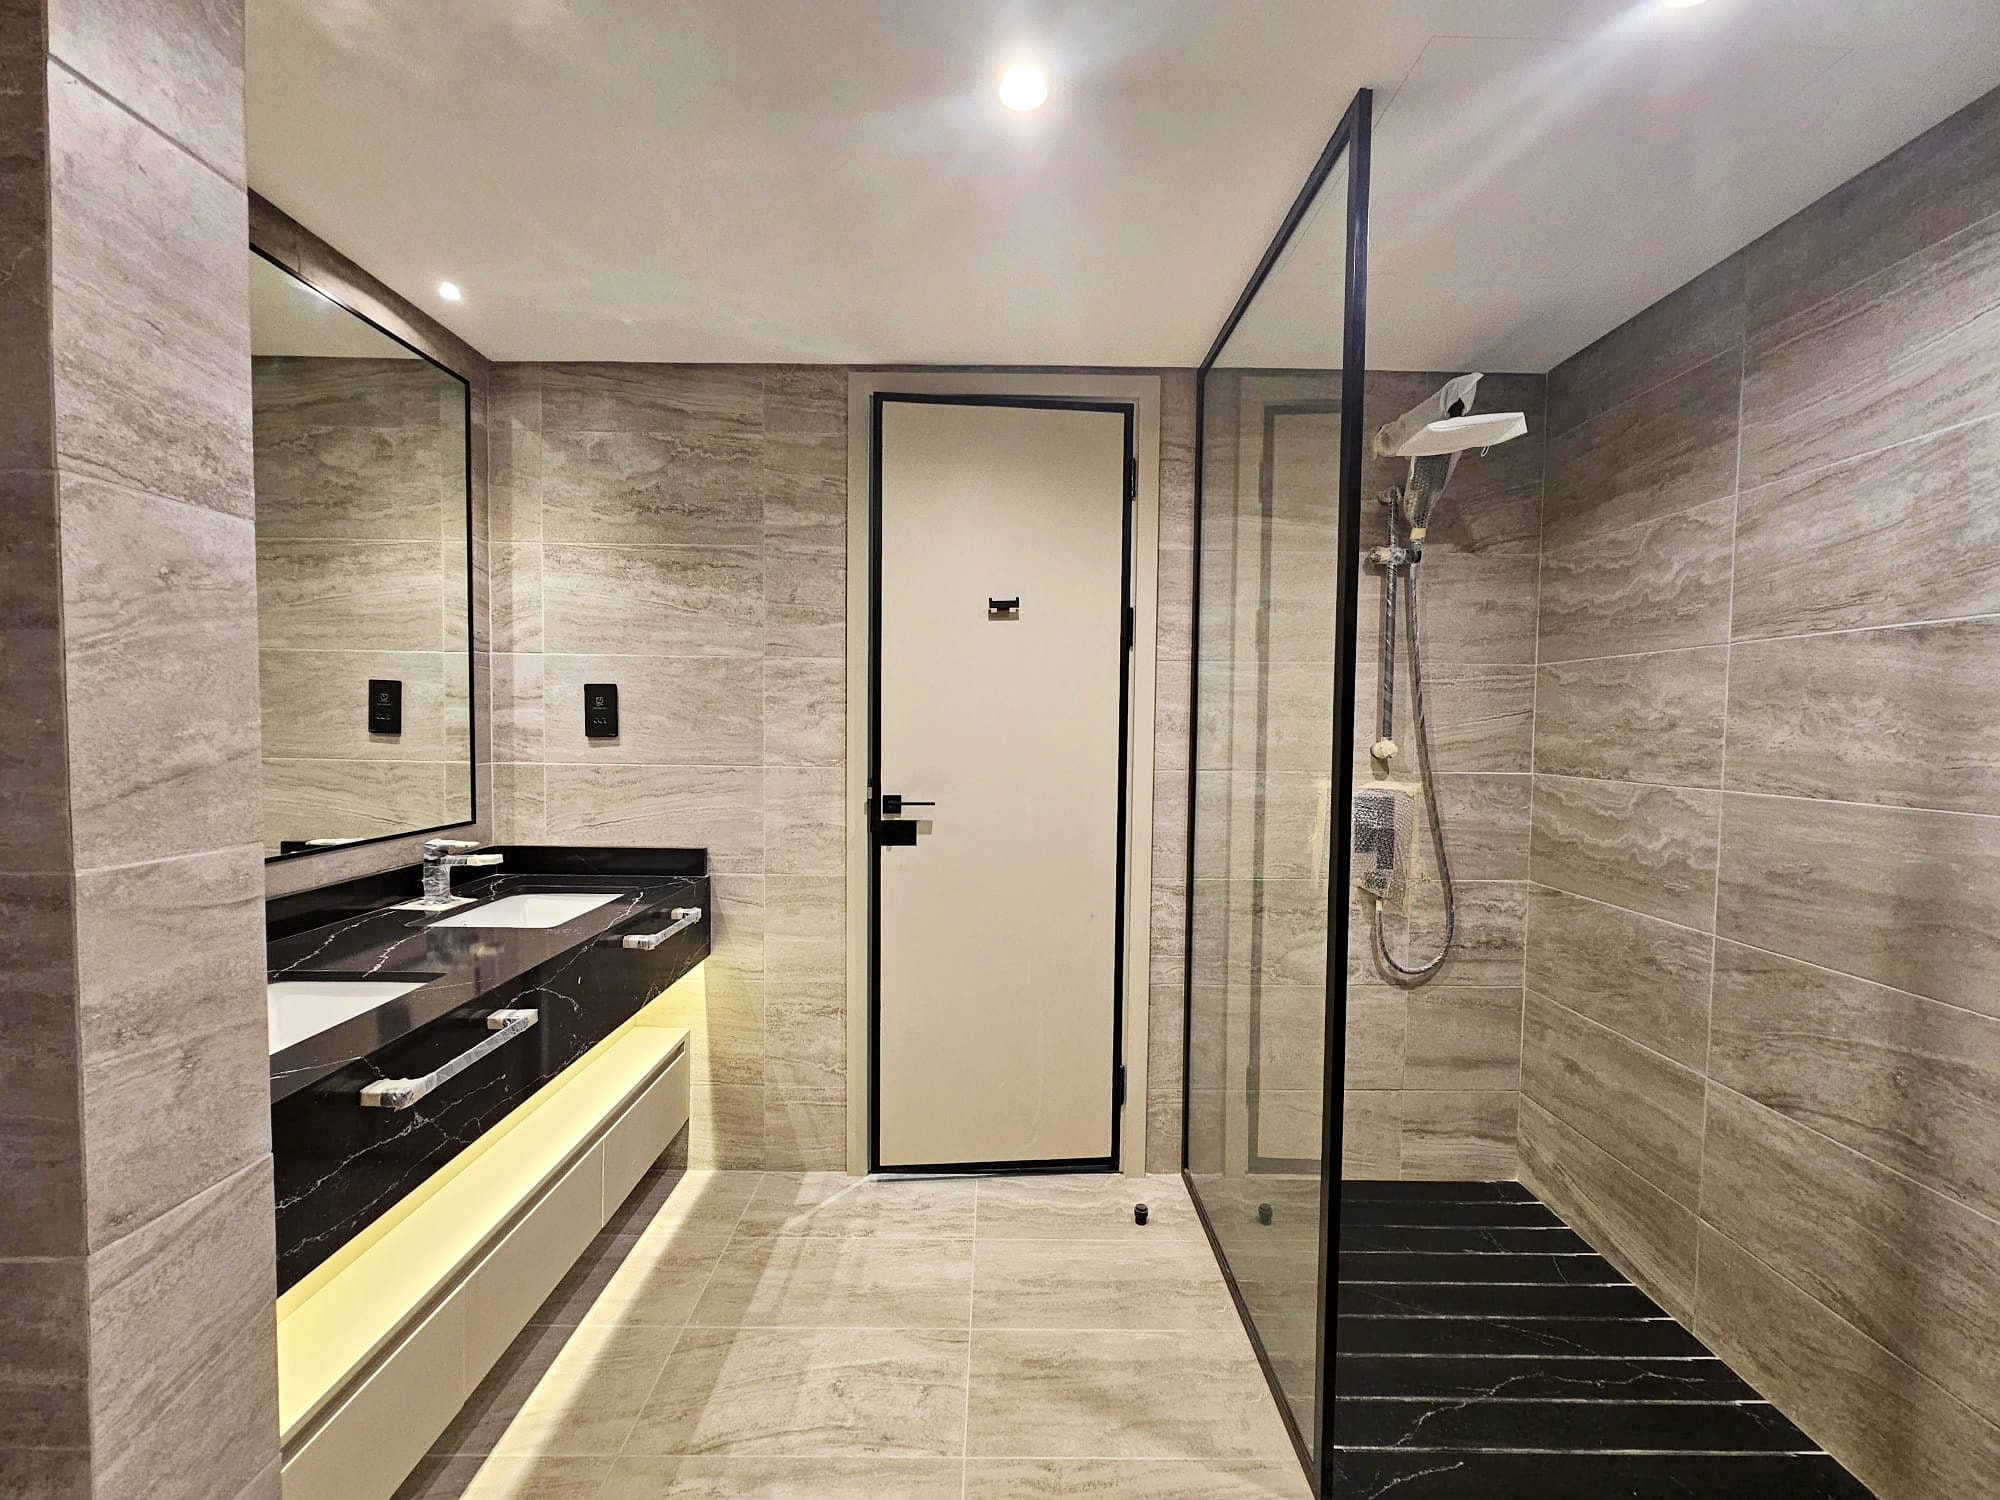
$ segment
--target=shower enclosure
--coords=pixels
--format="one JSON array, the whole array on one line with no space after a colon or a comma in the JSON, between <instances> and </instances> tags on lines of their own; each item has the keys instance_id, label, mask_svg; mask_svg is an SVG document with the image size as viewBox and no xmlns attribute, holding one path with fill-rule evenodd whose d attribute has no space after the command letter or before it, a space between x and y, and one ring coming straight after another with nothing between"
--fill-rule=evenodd
<instances>
[{"instance_id":1,"label":"shower enclosure","mask_svg":"<svg viewBox=\"0 0 2000 1500\"><path fill-rule=\"evenodd\" d=\"M1186 1176L1308 1471L1317 1475L1331 1447L1329 1246L1337 1215L1346 923L1348 876L1347 825L1354 745L1332 727L1353 722L1361 521L1363 356L1370 95L1363 90L1342 120L1198 372L1194 752L1191 758L1184 1154Z\"/></svg>"}]
</instances>

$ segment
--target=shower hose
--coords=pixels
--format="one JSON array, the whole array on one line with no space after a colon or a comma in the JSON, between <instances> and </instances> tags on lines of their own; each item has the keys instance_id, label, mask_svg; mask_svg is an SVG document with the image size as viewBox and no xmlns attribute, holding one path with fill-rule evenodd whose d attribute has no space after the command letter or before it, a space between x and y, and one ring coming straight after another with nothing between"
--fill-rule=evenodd
<instances>
[{"instance_id":1,"label":"shower hose","mask_svg":"<svg viewBox=\"0 0 2000 1500\"><path fill-rule=\"evenodd\" d=\"M1456 903L1442 819L1439 812L1427 720L1419 620L1416 554L1411 552L1404 584L1412 687L1412 716L1416 731L1419 765L1445 909L1445 929L1435 953L1424 963L1412 966L1396 958L1389 950L1382 920L1384 901L1376 900L1374 918L1375 949L1383 965L1398 979L1417 982L1430 977L1442 967L1455 935ZM1395 620L1396 566L1391 562L1385 587L1383 704L1384 738L1390 738L1393 724L1393 663ZM1391 509L1391 547L1402 551Z\"/></svg>"}]
</instances>

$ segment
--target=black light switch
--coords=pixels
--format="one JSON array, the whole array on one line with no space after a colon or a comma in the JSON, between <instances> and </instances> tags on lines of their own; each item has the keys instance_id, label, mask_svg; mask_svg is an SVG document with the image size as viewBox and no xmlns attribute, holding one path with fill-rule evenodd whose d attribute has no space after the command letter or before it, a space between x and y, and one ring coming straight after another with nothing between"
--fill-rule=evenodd
<instances>
[{"instance_id":1,"label":"black light switch","mask_svg":"<svg viewBox=\"0 0 2000 1500\"><path fill-rule=\"evenodd\" d=\"M588 683L584 685L585 707L585 733L587 738L615 738L619 735L618 712L618 688L616 684L602 683Z\"/></svg>"},{"instance_id":2,"label":"black light switch","mask_svg":"<svg viewBox=\"0 0 2000 1500\"><path fill-rule=\"evenodd\" d=\"M368 683L368 733L380 735L400 735L402 731L402 681L390 679L370 679Z\"/></svg>"}]
</instances>

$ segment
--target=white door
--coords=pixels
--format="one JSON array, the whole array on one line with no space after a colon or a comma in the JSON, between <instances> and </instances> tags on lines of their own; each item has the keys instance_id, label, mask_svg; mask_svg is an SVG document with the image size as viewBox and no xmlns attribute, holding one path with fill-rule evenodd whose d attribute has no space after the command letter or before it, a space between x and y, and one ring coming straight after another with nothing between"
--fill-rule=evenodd
<instances>
[{"instance_id":1,"label":"white door","mask_svg":"<svg viewBox=\"0 0 2000 1500\"><path fill-rule=\"evenodd\" d=\"M1120 981L1131 410L1110 405L882 395L877 398L875 793L925 804L894 813L882 802L876 858L874 1164L880 1170L1043 1164L1114 1165Z\"/></svg>"}]
</instances>

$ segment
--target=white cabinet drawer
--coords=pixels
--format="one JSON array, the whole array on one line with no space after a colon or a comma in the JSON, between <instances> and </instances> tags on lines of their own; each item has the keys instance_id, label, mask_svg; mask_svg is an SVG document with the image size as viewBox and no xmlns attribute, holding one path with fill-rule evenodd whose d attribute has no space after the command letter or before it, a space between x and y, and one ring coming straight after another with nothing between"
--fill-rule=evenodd
<instances>
[{"instance_id":1,"label":"white cabinet drawer","mask_svg":"<svg viewBox=\"0 0 2000 1500\"><path fill-rule=\"evenodd\" d=\"M389 1500L460 1409L472 1386L465 1369L466 1295L461 1287L393 1345L374 1370L341 1400L313 1435L286 1460L282 1470L282 1500Z\"/></svg>"},{"instance_id":2,"label":"white cabinet drawer","mask_svg":"<svg viewBox=\"0 0 2000 1500\"><path fill-rule=\"evenodd\" d=\"M606 1222L690 1119L690 1069L686 1048L610 1125L603 1140L605 1167L601 1222Z\"/></svg>"},{"instance_id":3,"label":"white cabinet drawer","mask_svg":"<svg viewBox=\"0 0 2000 1500\"><path fill-rule=\"evenodd\" d=\"M583 1253L599 1229L604 1147L601 1141L577 1160L473 1267L464 1281L466 1303L466 1367L468 1390L484 1378L543 1301Z\"/></svg>"}]
</instances>

